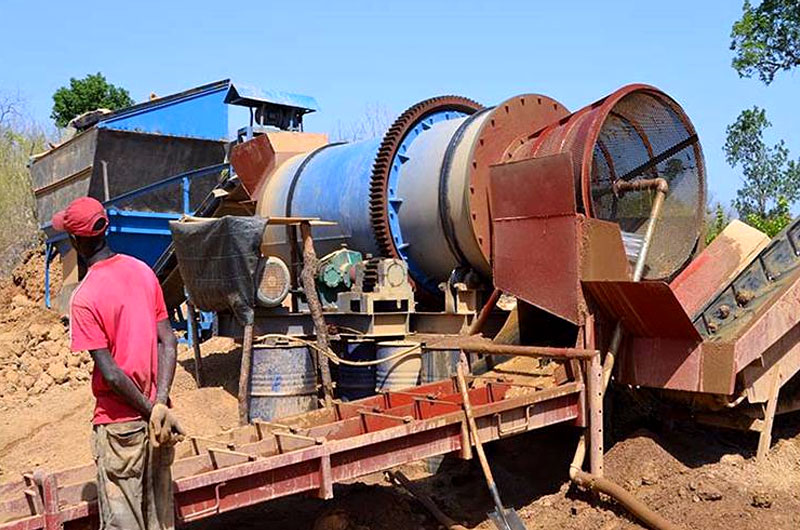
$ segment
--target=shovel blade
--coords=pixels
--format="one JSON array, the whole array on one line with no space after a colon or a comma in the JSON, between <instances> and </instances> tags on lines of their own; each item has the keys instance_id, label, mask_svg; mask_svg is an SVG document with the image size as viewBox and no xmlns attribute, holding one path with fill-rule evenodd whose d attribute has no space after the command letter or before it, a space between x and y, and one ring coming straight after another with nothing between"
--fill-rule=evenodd
<instances>
[{"instance_id":1,"label":"shovel blade","mask_svg":"<svg viewBox=\"0 0 800 530\"><path fill-rule=\"evenodd\" d=\"M502 514L496 510L489 513L488 516L498 530L527 530L524 524L516 511L511 508L502 508Z\"/></svg>"}]
</instances>

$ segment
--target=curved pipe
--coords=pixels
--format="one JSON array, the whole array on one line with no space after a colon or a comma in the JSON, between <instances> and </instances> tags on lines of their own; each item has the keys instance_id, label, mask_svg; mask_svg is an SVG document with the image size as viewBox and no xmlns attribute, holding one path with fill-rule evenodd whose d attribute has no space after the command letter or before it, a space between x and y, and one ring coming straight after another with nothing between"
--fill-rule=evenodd
<instances>
[{"instance_id":1,"label":"curved pipe","mask_svg":"<svg viewBox=\"0 0 800 530\"><path fill-rule=\"evenodd\" d=\"M581 471L574 471L570 469L570 478L577 484L592 491L603 493L611 497L624 507L649 528L656 530L681 530L678 526L664 518L652 510L638 498L620 486L607 479Z\"/></svg>"},{"instance_id":2,"label":"curved pipe","mask_svg":"<svg viewBox=\"0 0 800 530\"><path fill-rule=\"evenodd\" d=\"M678 527L650 509L641 501L623 488L604 477L584 472L582 466L586 455L587 435L585 430L580 438L572 461L569 468L569 477L575 483L590 490L607 494L621 504L650 528L656 530L678 530ZM659 178L644 181L641 185L623 181L619 187L621 192L647 190L652 189L656 190L656 196L648 223L647 234L638 258L633 278L636 282L640 281L649 248L649 240L652 236L653 229L659 217L664 198L669 188L666 180ZM603 376L601 393L603 397L609 385L619 347L621 343L623 330L621 322L617 321L603 365Z\"/></svg>"}]
</instances>

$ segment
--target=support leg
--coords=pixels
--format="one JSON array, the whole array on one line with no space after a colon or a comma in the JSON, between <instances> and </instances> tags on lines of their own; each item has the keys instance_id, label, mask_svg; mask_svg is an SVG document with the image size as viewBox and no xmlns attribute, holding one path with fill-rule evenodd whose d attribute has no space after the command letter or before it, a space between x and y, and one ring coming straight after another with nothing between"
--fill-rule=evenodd
<instances>
[{"instance_id":1,"label":"support leg","mask_svg":"<svg viewBox=\"0 0 800 530\"><path fill-rule=\"evenodd\" d=\"M590 472L599 477L603 477L603 458L604 454L603 441L603 397L604 391L602 366L598 353L588 363L589 367L587 375L586 390L588 398L589 426Z\"/></svg>"},{"instance_id":2,"label":"support leg","mask_svg":"<svg viewBox=\"0 0 800 530\"><path fill-rule=\"evenodd\" d=\"M239 403L239 420L241 425L246 425L249 421L249 413L250 377L253 346L253 324L249 324L244 327L244 335L242 343L242 354L240 372L238 397Z\"/></svg>"},{"instance_id":3,"label":"support leg","mask_svg":"<svg viewBox=\"0 0 800 530\"><path fill-rule=\"evenodd\" d=\"M317 259L311 234L311 226L307 221L300 224L301 235L303 243L303 267L301 273L301 280L314 326L319 348L326 352L329 348L329 342L327 330L323 315L322 308L315 285L315 277L317 265ZM333 398L332 382L328 358L317 351L318 366L324 394L324 406L331 407Z\"/></svg>"},{"instance_id":4,"label":"support leg","mask_svg":"<svg viewBox=\"0 0 800 530\"><path fill-rule=\"evenodd\" d=\"M757 452L757 461L762 461L767 457L771 443L771 438L774 419L777 408L777 404L781 385L781 380L779 368L775 366L770 395L767 403L764 421L760 434Z\"/></svg>"},{"instance_id":5,"label":"support leg","mask_svg":"<svg viewBox=\"0 0 800 530\"><path fill-rule=\"evenodd\" d=\"M64 526L60 512L60 506L57 481L55 475L51 474L44 474L41 470L37 470L34 475L34 480L41 489L41 493L44 507L44 530L63 530Z\"/></svg>"},{"instance_id":6,"label":"support leg","mask_svg":"<svg viewBox=\"0 0 800 530\"><path fill-rule=\"evenodd\" d=\"M187 310L188 314L187 325L189 332L194 355L194 368L196 383L198 387L203 387L203 371L199 336L197 312L193 304L189 300L187 303Z\"/></svg>"}]
</instances>

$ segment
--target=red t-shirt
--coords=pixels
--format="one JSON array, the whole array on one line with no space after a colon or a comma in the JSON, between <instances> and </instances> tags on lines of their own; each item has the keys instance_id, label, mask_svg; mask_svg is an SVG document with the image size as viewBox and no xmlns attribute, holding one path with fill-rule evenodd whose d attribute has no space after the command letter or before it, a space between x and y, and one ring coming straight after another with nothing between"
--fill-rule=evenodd
<instances>
[{"instance_id":1,"label":"red t-shirt","mask_svg":"<svg viewBox=\"0 0 800 530\"><path fill-rule=\"evenodd\" d=\"M157 335L157 323L168 317L162 291L155 275L148 265L132 257L117 253L112 257L93 264L80 284L73 293L70 305L70 320L71 350L77 351L107 348L115 362L145 396L154 402L156 397L156 377L158 360ZM129 421L141 418L141 414L110 388L95 365L92 377L92 390L96 400L93 423L97 425Z\"/></svg>"}]
</instances>

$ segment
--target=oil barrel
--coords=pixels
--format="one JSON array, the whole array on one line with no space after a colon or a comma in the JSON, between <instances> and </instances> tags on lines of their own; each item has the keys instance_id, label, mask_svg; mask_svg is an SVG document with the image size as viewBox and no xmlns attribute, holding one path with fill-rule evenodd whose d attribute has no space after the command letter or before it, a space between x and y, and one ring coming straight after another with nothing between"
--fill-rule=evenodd
<instances>
[{"instance_id":1,"label":"oil barrel","mask_svg":"<svg viewBox=\"0 0 800 530\"><path fill-rule=\"evenodd\" d=\"M364 398L374 394L376 385L376 366L352 366L340 363L338 370L338 377L337 386L339 398L348 401ZM343 355L345 359L352 361L374 361L376 357L376 346L374 341L368 340L352 340L346 342Z\"/></svg>"},{"instance_id":2,"label":"oil barrel","mask_svg":"<svg viewBox=\"0 0 800 530\"><path fill-rule=\"evenodd\" d=\"M309 347L297 342L290 342L281 344L267 345L254 345L250 382L250 419L260 419L268 421L317 409L316 380L316 370Z\"/></svg>"},{"instance_id":3,"label":"oil barrel","mask_svg":"<svg viewBox=\"0 0 800 530\"><path fill-rule=\"evenodd\" d=\"M376 354L376 359L384 359L400 352L407 352L406 354L395 359L377 365L375 391L396 390L417 385L419 380L422 364L421 346L420 342L400 341L386 341L377 343Z\"/></svg>"},{"instance_id":4,"label":"oil barrel","mask_svg":"<svg viewBox=\"0 0 800 530\"><path fill-rule=\"evenodd\" d=\"M422 384L429 383L449 378L455 374L460 355L460 350L456 349L440 349L423 346L423 353L420 379Z\"/></svg>"}]
</instances>

